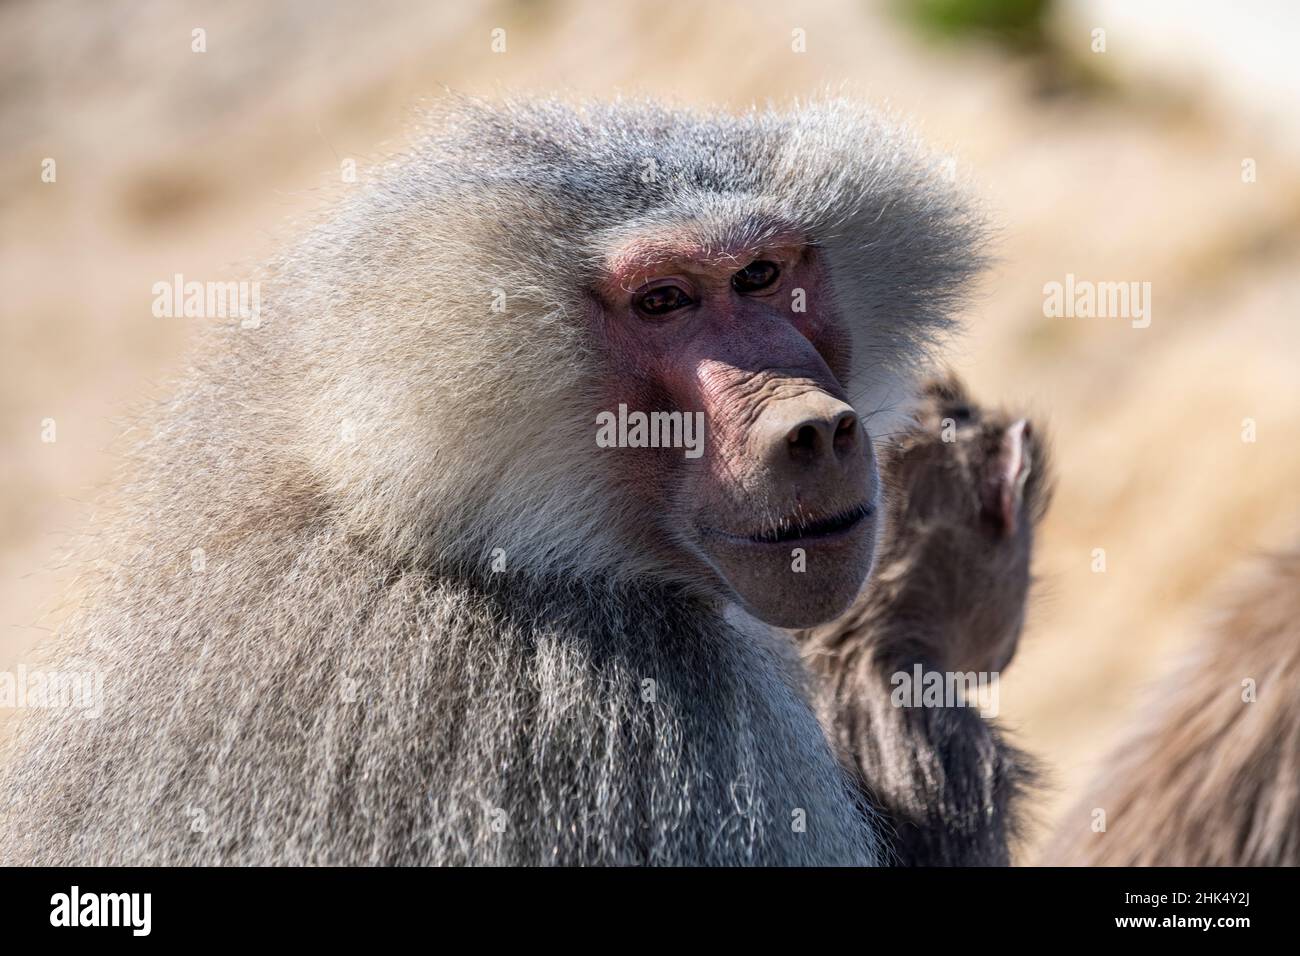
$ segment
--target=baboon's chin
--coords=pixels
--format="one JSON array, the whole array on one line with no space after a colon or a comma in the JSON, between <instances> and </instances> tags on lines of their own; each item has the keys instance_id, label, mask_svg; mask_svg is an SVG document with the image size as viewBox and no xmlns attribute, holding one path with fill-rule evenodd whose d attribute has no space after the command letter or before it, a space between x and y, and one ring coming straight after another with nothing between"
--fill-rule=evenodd
<instances>
[{"instance_id":1,"label":"baboon's chin","mask_svg":"<svg viewBox=\"0 0 1300 956\"><path fill-rule=\"evenodd\" d=\"M777 542L748 541L709 535L704 545L711 563L748 613L773 626L785 628L810 627L831 620L845 610L856 597L872 566L877 523L873 514L866 515L846 529L828 535Z\"/></svg>"}]
</instances>

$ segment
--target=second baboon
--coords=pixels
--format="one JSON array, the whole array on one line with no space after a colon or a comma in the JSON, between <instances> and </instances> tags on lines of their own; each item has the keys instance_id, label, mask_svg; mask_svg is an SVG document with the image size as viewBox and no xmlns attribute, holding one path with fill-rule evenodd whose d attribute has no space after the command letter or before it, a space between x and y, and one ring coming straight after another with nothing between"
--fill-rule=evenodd
<instances>
[{"instance_id":1,"label":"second baboon","mask_svg":"<svg viewBox=\"0 0 1300 956\"><path fill-rule=\"evenodd\" d=\"M1155 705L1116 751L1108 755L1089 793L1066 813L1042 861L1048 864L1130 866L1300 866L1300 548L1268 559L1184 664L1157 689Z\"/></svg>"},{"instance_id":2,"label":"second baboon","mask_svg":"<svg viewBox=\"0 0 1300 956\"><path fill-rule=\"evenodd\" d=\"M963 385L952 375L927 384L912 424L881 459L889 504L885 543L875 572L859 602L841 619L797 634L810 670L823 681L820 713L840 756L893 828L895 853L907 864L1003 865L1009 862L1009 847L1021 829L1020 800L1035 778L1032 760L1012 748L997 725L977 708L979 680L994 684L1012 658L1021 633L1029 589L1033 536L1050 500L1051 485L1046 443L1028 420L974 404ZM958 677L971 698L927 707L896 695L915 680L921 674Z\"/></svg>"},{"instance_id":3,"label":"second baboon","mask_svg":"<svg viewBox=\"0 0 1300 956\"><path fill-rule=\"evenodd\" d=\"M24 721L0 802L0 857L36 863L421 864L815 864L879 862L891 858L879 812L846 777L819 725L789 636L729 623L731 608L779 628L815 625L845 610L869 572L875 547L880 492L871 437L889 434L916 369L945 331L980 262L980 222L911 138L866 109L839 101L734 115L700 114L645 103L449 102L407 156L382 169L267 274L260 322L220 327L169 405L140 430L145 437L83 612L60 636L56 664L103 677L102 715L51 710ZM987 733L943 726L910 751L882 748L881 780L900 781L938 761L991 797L984 820L1020 777L1015 753ZM914 818L931 847L975 825L936 804Z\"/></svg>"}]
</instances>

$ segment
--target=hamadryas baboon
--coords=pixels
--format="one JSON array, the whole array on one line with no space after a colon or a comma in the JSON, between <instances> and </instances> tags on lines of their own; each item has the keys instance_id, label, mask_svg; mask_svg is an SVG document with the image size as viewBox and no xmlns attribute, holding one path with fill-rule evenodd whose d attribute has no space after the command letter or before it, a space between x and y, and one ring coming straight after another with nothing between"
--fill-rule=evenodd
<instances>
[{"instance_id":1,"label":"hamadryas baboon","mask_svg":"<svg viewBox=\"0 0 1300 956\"><path fill-rule=\"evenodd\" d=\"M57 652L104 676L103 716L37 715L25 722L7 778L0 854L9 860L111 863L871 863L890 859L888 827L842 768L817 721L793 642L778 627L814 626L845 610L869 572L877 536L878 482L872 443L897 425L914 370L946 328L980 262L980 223L912 139L870 111L840 100L725 116L637 104L452 101L435 111L428 135L361 187L265 275L258 327L220 326L167 407L148 425L83 613L64 630ZM628 412L705 416L707 437L700 457L630 437L612 449L595 441L601 415ZM1009 774L1000 749L979 747L971 772ZM888 750L883 775L907 775L913 759Z\"/></svg>"},{"instance_id":2,"label":"hamadryas baboon","mask_svg":"<svg viewBox=\"0 0 1300 956\"><path fill-rule=\"evenodd\" d=\"M961 382L951 375L926 383L912 424L884 451L881 465L888 505L887 534L873 576L862 598L840 619L796 634L809 668L820 681L819 711L840 756L890 825L896 857L909 864L1009 863L1009 847L1021 827L1017 804L1036 778L1032 761L1011 746L974 693L964 706L901 706L895 692L918 674L960 677L962 690L977 689L982 678L992 686L1012 658L1021 634L1029 589L1033 535L1050 501L1051 485L1046 443L1029 420L975 404Z\"/></svg>"},{"instance_id":3,"label":"hamadryas baboon","mask_svg":"<svg viewBox=\"0 0 1300 956\"><path fill-rule=\"evenodd\" d=\"M1164 680L1126 739L1104 762L1088 793L1063 816L1042 860L1050 864L1120 866L1298 866L1300 857L1300 548L1268 558L1179 668Z\"/></svg>"}]
</instances>

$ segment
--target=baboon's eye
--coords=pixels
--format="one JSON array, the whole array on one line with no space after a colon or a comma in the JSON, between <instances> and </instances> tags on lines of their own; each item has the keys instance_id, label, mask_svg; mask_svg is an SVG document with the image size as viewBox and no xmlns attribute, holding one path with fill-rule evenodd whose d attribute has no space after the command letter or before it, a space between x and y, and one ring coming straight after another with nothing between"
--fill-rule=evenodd
<instances>
[{"instance_id":1,"label":"baboon's eye","mask_svg":"<svg viewBox=\"0 0 1300 956\"><path fill-rule=\"evenodd\" d=\"M772 285L780 275L780 270L776 263L765 260L757 260L734 274L731 281L733 287L739 294L751 294L762 290Z\"/></svg>"},{"instance_id":2,"label":"baboon's eye","mask_svg":"<svg viewBox=\"0 0 1300 956\"><path fill-rule=\"evenodd\" d=\"M694 304L689 295L677 285L661 285L637 294L634 298L633 305L641 313L648 316L662 316Z\"/></svg>"}]
</instances>

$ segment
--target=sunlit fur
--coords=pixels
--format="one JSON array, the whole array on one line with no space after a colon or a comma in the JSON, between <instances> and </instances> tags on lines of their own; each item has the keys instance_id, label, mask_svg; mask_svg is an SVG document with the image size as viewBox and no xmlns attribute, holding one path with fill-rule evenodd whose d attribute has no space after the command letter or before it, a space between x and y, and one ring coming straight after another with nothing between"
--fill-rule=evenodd
<instances>
[{"instance_id":1,"label":"sunlit fur","mask_svg":"<svg viewBox=\"0 0 1300 956\"><path fill-rule=\"evenodd\" d=\"M55 642L55 657L102 672L107 700L102 718L41 712L25 722L0 802L0 858L44 862L619 862L871 862L880 856L870 817L860 812L810 711L798 667L781 646L742 636L725 623L716 598L638 544L650 523L613 486L594 443L591 410L599 360L585 328L588 290L622 240L672 232L719 244L794 228L826 250L840 310L853 329L855 375L848 389L871 431L885 435L913 368L944 331L978 262L978 226L930 160L893 124L848 101L733 114L695 114L639 102L571 106L545 100L492 105L453 97L431 112L428 134L362 186L265 275L260 328L217 328L167 406L148 416L81 613Z\"/></svg>"}]
</instances>

